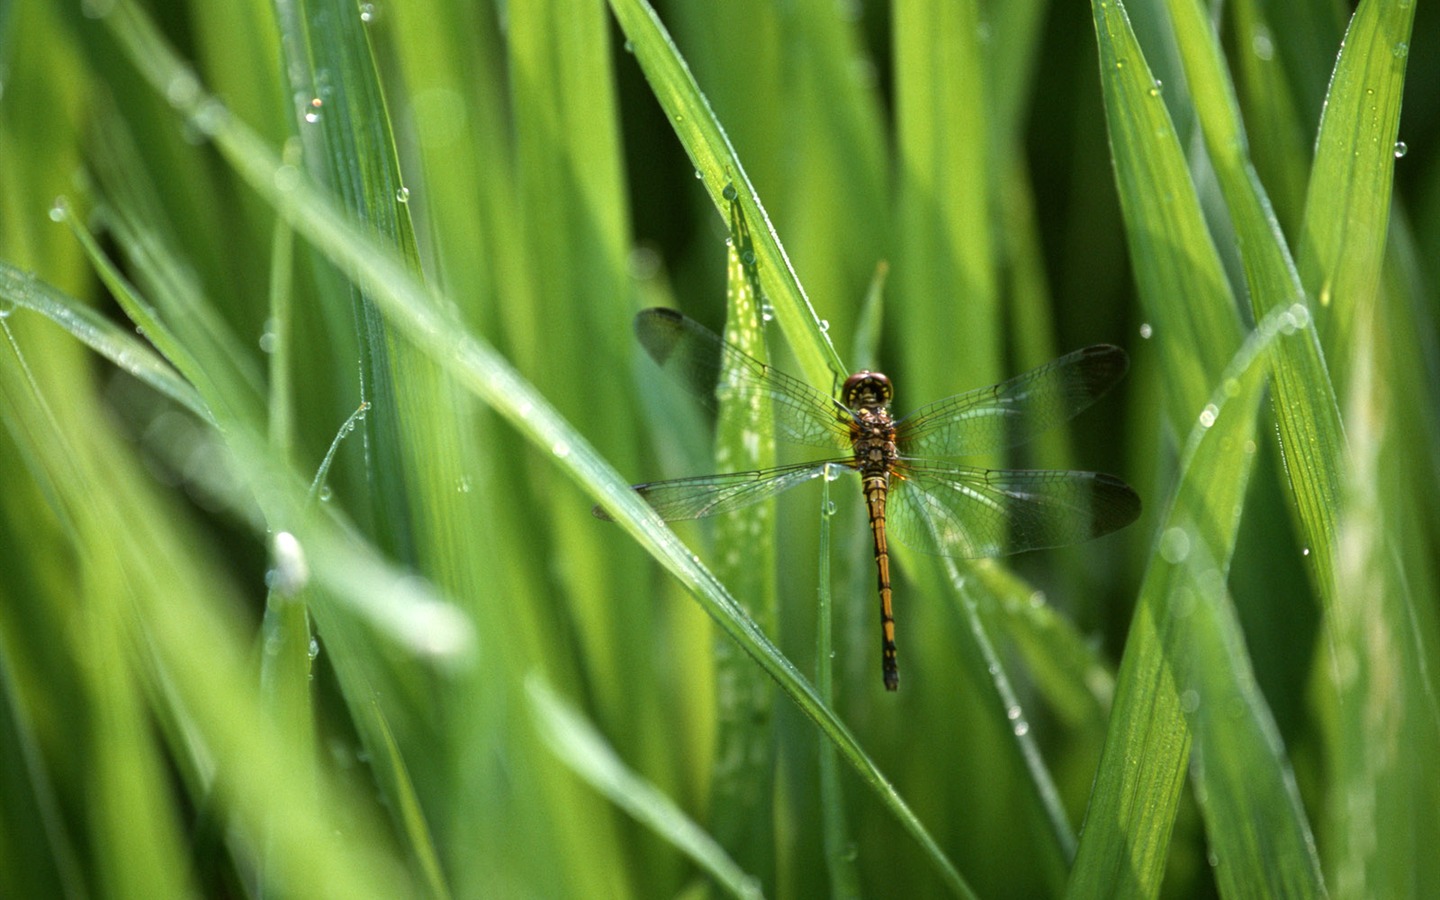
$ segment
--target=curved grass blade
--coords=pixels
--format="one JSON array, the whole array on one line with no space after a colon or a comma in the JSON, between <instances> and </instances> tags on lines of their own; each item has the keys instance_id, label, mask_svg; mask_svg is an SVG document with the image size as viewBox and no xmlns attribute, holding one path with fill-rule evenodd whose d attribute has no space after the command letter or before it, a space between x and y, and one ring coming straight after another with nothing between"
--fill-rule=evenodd
<instances>
[{"instance_id":1,"label":"curved grass blade","mask_svg":"<svg viewBox=\"0 0 1440 900\"><path fill-rule=\"evenodd\" d=\"M555 694L540 677L532 675L525 680L534 722L546 744L570 770L640 822L681 851L712 876L718 884L734 896L744 898L762 898L759 880L743 871L719 843L654 786L627 768L615 751L581 714Z\"/></svg>"},{"instance_id":2,"label":"curved grass blade","mask_svg":"<svg viewBox=\"0 0 1440 900\"><path fill-rule=\"evenodd\" d=\"M448 318L433 294L413 277L405 263L346 217L333 200L300 174L290 170L252 132L231 118L220 102L198 90L182 95L168 94L178 111L207 136L241 177L322 252L363 278L386 317L471 393L488 404L580 485L687 588L723 631L772 676L806 716L810 717L921 847L928 861L957 896L974 897L971 889L909 807L849 731L720 584L578 432L495 351ZM160 92L183 71L172 51L127 2L121 1L107 21Z\"/></svg>"},{"instance_id":3,"label":"curved grass blade","mask_svg":"<svg viewBox=\"0 0 1440 900\"><path fill-rule=\"evenodd\" d=\"M775 882L775 828L773 793L777 775L771 750L775 742L774 684L730 642L717 642L715 654L717 732L711 778L712 802L711 825L718 839L744 860L763 884ZM767 469L776 461L771 397L731 375L734 367L747 369L767 359L752 238L738 201L729 202L731 238L727 246L727 345L740 349L742 354L728 354L714 383L736 386L720 394L715 440L715 464L720 471ZM774 635L779 618L776 564L775 510L773 501L759 503L746 511L719 516L713 533L717 577L741 598L761 629Z\"/></svg>"},{"instance_id":4,"label":"curved grass blade","mask_svg":"<svg viewBox=\"0 0 1440 900\"><path fill-rule=\"evenodd\" d=\"M214 422L208 406L194 387L161 358L151 346L83 304L78 303L51 286L0 261L0 298L17 307L30 309L45 316L114 364L186 408L205 421Z\"/></svg>"},{"instance_id":5,"label":"curved grass blade","mask_svg":"<svg viewBox=\"0 0 1440 900\"><path fill-rule=\"evenodd\" d=\"M730 202L738 204L745 221L759 224L754 233L756 263L765 300L771 304L804 374L814 384L829 384L834 375L847 372L829 340L794 271L774 229L729 140L653 8L643 0L611 0L611 8L658 101L666 113L718 210L726 211Z\"/></svg>"}]
</instances>

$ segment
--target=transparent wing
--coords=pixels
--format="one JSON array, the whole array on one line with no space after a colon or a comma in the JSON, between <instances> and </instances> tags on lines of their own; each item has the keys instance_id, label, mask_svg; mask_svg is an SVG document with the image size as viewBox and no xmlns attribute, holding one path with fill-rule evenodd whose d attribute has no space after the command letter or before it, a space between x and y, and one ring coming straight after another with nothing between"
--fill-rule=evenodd
<instances>
[{"instance_id":1,"label":"transparent wing","mask_svg":"<svg viewBox=\"0 0 1440 900\"><path fill-rule=\"evenodd\" d=\"M670 373L712 410L717 409L717 394L727 389L745 393L754 392L773 401L775 434L794 443L831 449L849 447L848 427L838 418L844 408L829 396L759 361L725 341L700 324L672 309L654 308L637 313L634 329L642 346L661 368Z\"/></svg>"},{"instance_id":2,"label":"transparent wing","mask_svg":"<svg viewBox=\"0 0 1440 900\"><path fill-rule=\"evenodd\" d=\"M666 520L694 519L732 511L754 504L797 485L821 476L827 466L847 466L845 459L795 464L757 471L700 476L637 485L633 488ZM610 520L610 515L598 506L591 511L599 518Z\"/></svg>"},{"instance_id":3,"label":"transparent wing","mask_svg":"<svg viewBox=\"0 0 1440 900\"><path fill-rule=\"evenodd\" d=\"M1091 345L1000 384L955 395L921 407L897 423L897 442L901 455L919 457L964 457L1022 443L1081 412L1118 382L1128 368L1128 357L1122 349L1109 345Z\"/></svg>"},{"instance_id":4,"label":"transparent wing","mask_svg":"<svg viewBox=\"0 0 1440 900\"><path fill-rule=\"evenodd\" d=\"M926 553L966 558L996 556L1076 543L1107 534L1133 522L1140 515L1141 499L1124 481L1103 473L1054 470L992 470L973 467L906 465L896 469L887 506L887 530L903 544Z\"/></svg>"}]
</instances>

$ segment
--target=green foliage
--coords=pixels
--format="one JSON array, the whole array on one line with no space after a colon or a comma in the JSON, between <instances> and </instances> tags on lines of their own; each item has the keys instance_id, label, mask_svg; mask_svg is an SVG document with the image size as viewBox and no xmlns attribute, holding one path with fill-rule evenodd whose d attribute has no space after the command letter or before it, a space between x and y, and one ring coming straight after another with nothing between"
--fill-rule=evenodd
<instances>
[{"instance_id":1,"label":"green foliage","mask_svg":"<svg viewBox=\"0 0 1440 900\"><path fill-rule=\"evenodd\" d=\"M1440 880L1440 710L1431 673L1440 669L1436 272L1440 185L1434 145L1434 104L1401 102L1435 66L1417 47L1440 30L1435 11L1404 0L1363 0L1347 23L1339 4L1095 2L1091 6L899 0L892 10L824 2L611 3L300 0L281 4L86 2L0 6L0 771L0 896L649 896L720 891L742 896L1421 897ZM660 381L629 330L636 309L679 306L820 389L860 366L887 366L901 412L1100 340L1126 345L1136 361L1123 393L1002 463L1111 470L1140 487L1148 511L1134 527L1086 546L996 562L894 555L903 690L889 695L879 682L873 564L858 492L844 479L712 525L664 526L627 484L791 459L728 405L712 433Z\"/></svg>"}]
</instances>

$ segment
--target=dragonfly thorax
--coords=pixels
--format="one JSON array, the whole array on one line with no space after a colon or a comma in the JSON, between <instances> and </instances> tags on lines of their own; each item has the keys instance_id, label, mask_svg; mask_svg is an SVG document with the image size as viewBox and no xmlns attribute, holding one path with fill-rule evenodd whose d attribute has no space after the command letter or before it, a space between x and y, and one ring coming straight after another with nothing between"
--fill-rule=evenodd
<instances>
[{"instance_id":1,"label":"dragonfly thorax","mask_svg":"<svg viewBox=\"0 0 1440 900\"><path fill-rule=\"evenodd\" d=\"M893 396L892 386L888 377L881 373L864 370L849 376L842 386L842 402L848 407L853 410L888 406Z\"/></svg>"}]
</instances>

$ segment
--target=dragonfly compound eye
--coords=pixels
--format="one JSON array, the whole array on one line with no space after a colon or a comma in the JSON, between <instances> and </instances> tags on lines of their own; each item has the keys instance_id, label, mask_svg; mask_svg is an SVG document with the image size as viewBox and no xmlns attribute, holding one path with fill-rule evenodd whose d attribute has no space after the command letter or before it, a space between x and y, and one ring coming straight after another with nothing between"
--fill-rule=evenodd
<instances>
[{"instance_id":1,"label":"dragonfly compound eye","mask_svg":"<svg viewBox=\"0 0 1440 900\"><path fill-rule=\"evenodd\" d=\"M842 401L851 409L888 405L892 398L893 392L890 380L882 373L866 371L861 371L850 376L844 383L842 390Z\"/></svg>"}]
</instances>

